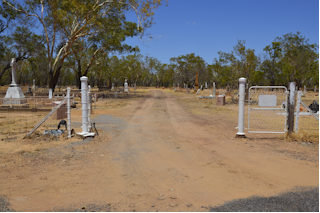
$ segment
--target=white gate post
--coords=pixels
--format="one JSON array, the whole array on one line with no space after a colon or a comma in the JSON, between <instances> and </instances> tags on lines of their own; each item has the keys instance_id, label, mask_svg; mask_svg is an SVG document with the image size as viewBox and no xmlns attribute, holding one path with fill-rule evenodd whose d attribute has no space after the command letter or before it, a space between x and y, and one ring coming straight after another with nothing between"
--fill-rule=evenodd
<instances>
[{"instance_id":1,"label":"white gate post","mask_svg":"<svg viewBox=\"0 0 320 213\"><path fill-rule=\"evenodd\" d=\"M81 82L81 95L82 113L82 133L80 134L84 134L88 133L88 109L87 92L87 84L88 78L85 76L83 76L80 78Z\"/></svg>"},{"instance_id":2,"label":"white gate post","mask_svg":"<svg viewBox=\"0 0 320 213\"><path fill-rule=\"evenodd\" d=\"M301 101L302 91L298 91L297 96L296 110L296 114L295 127L295 132L298 132L299 125L299 121L300 105Z\"/></svg>"},{"instance_id":3,"label":"white gate post","mask_svg":"<svg viewBox=\"0 0 320 213\"><path fill-rule=\"evenodd\" d=\"M67 100L67 124L68 138L71 138L71 103L70 98L71 100L70 93L70 89L71 91L70 87L67 87L67 98L66 96Z\"/></svg>"},{"instance_id":4,"label":"white gate post","mask_svg":"<svg viewBox=\"0 0 320 213\"><path fill-rule=\"evenodd\" d=\"M88 99L88 129L90 132L91 126L91 95L90 93L91 87L89 84L88 89L87 97Z\"/></svg>"},{"instance_id":5,"label":"white gate post","mask_svg":"<svg viewBox=\"0 0 320 213\"><path fill-rule=\"evenodd\" d=\"M238 132L236 134L237 137L245 137L244 128L244 115L245 93L245 88L246 78L240 78L239 81L239 104L238 121Z\"/></svg>"},{"instance_id":6,"label":"white gate post","mask_svg":"<svg viewBox=\"0 0 320 213\"><path fill-rule=\"evenodd\" d=\"M214 81L213 84L213 95L212 93L213 97L214 99L216 95L216 85Z\"/></svg>"}]
</instances>

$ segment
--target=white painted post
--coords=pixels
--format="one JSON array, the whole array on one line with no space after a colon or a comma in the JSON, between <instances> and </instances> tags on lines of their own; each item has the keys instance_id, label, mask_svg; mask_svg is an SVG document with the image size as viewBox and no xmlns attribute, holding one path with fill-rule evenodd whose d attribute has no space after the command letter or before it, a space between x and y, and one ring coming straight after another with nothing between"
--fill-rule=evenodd
<instances>
[{"instance_id":1,"label":"white painted post","mask_svg":"<svg viewBox=\"0 0 320 213\"><path fill-rule=\"evenodd\" d=\"M91 99L90 95L91 97L90 93L91 87L89 84L88 88L87 99L88 97L87 101L88 99L88 130L92 129L91 128Z\"/></svg>"},{"instance_id":2,"label":"white painted post","mask_svg":"<svg viewBox=\"0 0 320 213\"><path fill-rule=\"evenodd\" d=\"M53 88L49 88L49 99L52 99L53 94L52 89Z\"/></svg>"},{"instance_id":3,"label":"white painted post","mask_svg":"<svg viewBox=\"0 0 320 213\"><path fill-rule=\"evenodd\" d=\"M239 101L238 124L238 132L236 134L237 137L245 137L244 128L244 114L245 94L246 78L240 78L239 81Z\"/></svg>"},{"instance_id":4,"label":"white painted post","mask_svg":"<svg viewBox=\"0 0 320 213\"><path fill-rule=\"evenodd\" d=\"M71 91L70 87L67 87L67 98L66 96L67 100L67 124L68 138L71 138L71 102L70 91Z\"/></svg>"},{"instance_id":5,"label":"white painted post","mask_svg":"<svg viewBox=\"0 0 320 213\"><path fill-rule=\"evenodd\" d=\"M301 101L302 91L298 91L297 96L296 112L295 127L295 132L298 132L299 125L299 121L300 105Z\"/></svg>"},{"instance_id":6,"label":"white painted post","mask_svg":"<svg viewBox=\"0 0 320 213\"><path fill-rule=\"evenodd\" d=\"M80 79L81 83L81 95L82 113L82 134L84 134L88 133L88 109L87 92L87 84L88 78L86 76L82 76Z\"/></svg>"},{"instance_id":7,"label":"white painted post","mask_svg":"<svg viewBox=\"0 0 320 213\"><path fill-rule=\"evenodd\" d=\"M213 94L212 95L214 99L216 95L216 85L214 81L213 83Z\"/></svg>"}]
</instances>

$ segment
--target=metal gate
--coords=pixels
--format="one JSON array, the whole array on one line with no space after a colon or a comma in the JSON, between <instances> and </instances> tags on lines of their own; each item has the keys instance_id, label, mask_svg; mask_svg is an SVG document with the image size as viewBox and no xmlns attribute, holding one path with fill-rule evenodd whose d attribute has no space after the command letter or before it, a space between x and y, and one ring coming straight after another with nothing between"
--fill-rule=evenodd
<instances>
[{"instance_id":1,"label":"metal gate","mask_svg":"<svg viewBox=\"0 0 320 213\"><path fill-rule=\"evenodd\" d=\"M249 88L248 95L248 133L277 133L281 134L287 132L287 115L288 117L287 107L288 89L284 86L253 86Z\"/></svg>"}]
</instances>

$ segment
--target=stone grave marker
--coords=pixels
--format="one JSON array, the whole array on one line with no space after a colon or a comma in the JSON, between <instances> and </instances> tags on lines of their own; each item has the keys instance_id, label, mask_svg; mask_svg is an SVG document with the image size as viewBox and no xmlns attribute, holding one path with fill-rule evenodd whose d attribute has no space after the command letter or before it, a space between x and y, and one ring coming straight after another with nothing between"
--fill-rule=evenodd
<instances>
[{"instance_id":1,"label":"stone grave marker","mask_svg":"<svg viewBox=\"0 0 320 213\"><path fill-rule=\"evenodd\" d=\"M22 104L26 102L25 97L21 89L16 82L16 69L15 71L16 66L16 62L15 58L12 58L11 61L10 65L11 67L12 81L8 89L7 90L4 101L4 104Z\"/></svg>"}]
</instances>

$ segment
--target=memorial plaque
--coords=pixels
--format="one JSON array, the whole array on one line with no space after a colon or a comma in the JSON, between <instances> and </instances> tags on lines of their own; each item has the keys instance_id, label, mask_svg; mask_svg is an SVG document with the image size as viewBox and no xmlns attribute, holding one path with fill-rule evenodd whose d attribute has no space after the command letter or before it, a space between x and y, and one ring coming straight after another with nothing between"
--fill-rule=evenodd
<instances>
[{"instance_id":1,"label":"memorial plaque","mask_svg":"<svg viewBox=\"0 0 320 213\"><path fill-rule=\"evenodd\" d=\"M258 104L260 107L273 107L277 106L277 96L275 95L259 95L259 99Z\"/></svg>"}]
</instances>

